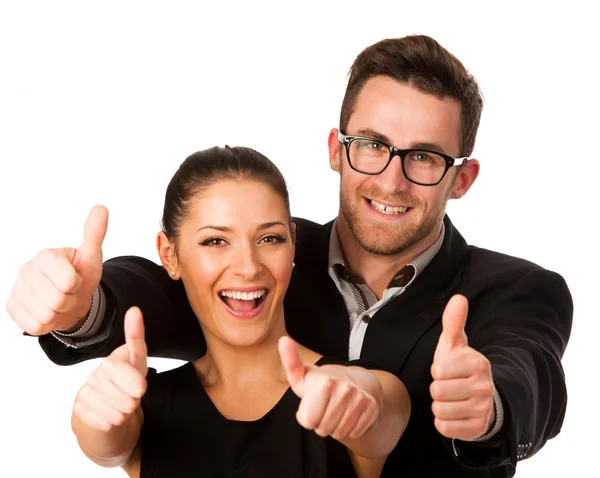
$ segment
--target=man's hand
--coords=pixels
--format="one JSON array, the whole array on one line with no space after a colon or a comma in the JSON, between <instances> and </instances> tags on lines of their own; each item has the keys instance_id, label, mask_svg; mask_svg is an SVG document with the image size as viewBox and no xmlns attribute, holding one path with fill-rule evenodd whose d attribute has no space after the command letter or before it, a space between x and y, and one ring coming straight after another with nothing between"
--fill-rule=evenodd
<instances>
[{"instance_id":1,"label":"man's hand","mask_svg":"<svg viewBox=\"0 0 600 478\"><path fill-rule=\"evenodd\" d=\"M126 421L127 417L136 411L147 388L146 376L147 372L147 347L145 342L143 317L139 308L133 307L125 314L125 344L114 350L88 378L86 383L77 394L73 409L73 413L78 416L80 420L92 428L105 432L110 431L113 427L121 425Z\"/></svg>"},{"instance_id":2,"label":"man's hand","mask_svg":"<svg viewBox=\"0 0 600 478\"><path fill-rule=\"evenodd\" d=\"M7 303L6 308L9 314L19 327L31 335L43 335L55 330L67 331L75 329L87 315L91 306L92 296L100 281L102 273L102 245L108 225L108 210L102 206L95 206L90 212L85 224L83 242L78 249L71 248L45 249L38 253L33 260L22 265L19 274Z\"/></svg>"},{"instance_id":3,"label":"man's hand","mask_svg":"<svg viewBox=\"0 0 600 478\"><path fill-rule=\"evenodd\" d=\"M435 426L443 436L468 441L478 438L486 434L496 418L493 399L494 387L489 360L479 352L469 347L467 337L464 330L468 312L468 301L464 296L455 295L449 301L444 311L442 319L442 330L434 356L431 372L434 380L430 387L430 392L433 399L432 410L435 417Z\"/></svg>"},{"instance_id":4,"label":"man's hand","mask_svg":"<svg viewBox=\"0 0 600 478\"><path fill-rule=\"evenodd\" d=\"M279 342L279 351L282 363L286 371L288 381L293 391L301 400L296 416L299 424L305 428L313 430L322 437L331 436L337 440L354 439L363 435L378 418L381 406L381 393L376 397L361 387L352 377L354 367L346 367L338 365L330 365L318 366L303 362L296 344L288 337L282 337Z\"/></svg>"}]
</instances>

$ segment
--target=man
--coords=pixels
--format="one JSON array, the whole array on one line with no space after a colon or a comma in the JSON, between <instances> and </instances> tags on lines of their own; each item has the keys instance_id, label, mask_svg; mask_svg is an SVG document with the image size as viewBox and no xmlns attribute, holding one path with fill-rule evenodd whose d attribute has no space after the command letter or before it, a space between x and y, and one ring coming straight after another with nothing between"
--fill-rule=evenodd
<instances>
[{"instance_id":1,"label":"man","mask_svg":"<svg viewBox=\"0 0 600 478\"><path fill-rule=\"evenodd\" d=\"M483 103L476 81L453 55L427 36L411 36L378 42L362 52L353 63L338 128L329 132L329 165L340 174L340 212L337 219L323 226L297 218L296 265L285 301L288 330L297 341L323 354L349 359L362 358L399 376L411 394L412 414L407 430L386 463L383 476L459 476L502 477L513 476L518 460L531 456L561 430L567 396L561 360L571 332L572 300L563 278L530 262L467 245L444 212L448 200L463 197L477 178L480 163L471 158ZM102 264L101 246L108 220L106 210L96 207L88 218L83 246L78 249L45 250L23 267L8 303L9 314L28 333L41 336L40 343L53 362L67 364L107 354L123 342L123 315L130 306L139 306L144 314L150 355L191 360L204 353L203 338L180 281L172 281L161 267L139 257L119 257Z\"/></svg>"}]
</instances>

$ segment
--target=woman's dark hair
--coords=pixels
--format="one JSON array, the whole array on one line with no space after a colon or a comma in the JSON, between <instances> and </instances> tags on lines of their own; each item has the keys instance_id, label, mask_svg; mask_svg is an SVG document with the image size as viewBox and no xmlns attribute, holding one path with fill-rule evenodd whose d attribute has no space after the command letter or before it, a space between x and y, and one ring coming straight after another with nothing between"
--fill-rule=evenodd
<instances>
[{"instance_id":1,"label":"woman's dark hair","mask_svg":"<svg viewBox=\"0 0 600 478\"><path fill-rule=\"evenodd\" d=\"M182 222L188 214L191 201L198 192L221 180L253 180L261 182L270 187L283 199L288 215L290 217L289 197L286 183L279 169L265 156L250 148L224 146L226 147L215 147L194 153L186 158L172 178L167 188L162 219L162 230L170 240L176 240Z\"/></svg>"}]
</instances>

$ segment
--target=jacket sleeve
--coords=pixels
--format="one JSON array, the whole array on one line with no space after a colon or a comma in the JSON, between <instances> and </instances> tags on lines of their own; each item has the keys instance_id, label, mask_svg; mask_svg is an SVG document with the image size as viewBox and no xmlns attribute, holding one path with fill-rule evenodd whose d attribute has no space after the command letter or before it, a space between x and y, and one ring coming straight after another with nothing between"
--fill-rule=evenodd
<instances>
[{"instance_id":1,"label":"jacket sleeve","mask_svg":"<svg viewBox=\"0 0 600 478\"><path fill-rule=\"evenodd\" d=\"M456 440L448 445L455 456L467 466L489 468L500 465L511 465L515 467L518 460L532 456L549 440L560 432L566 410L567 394L564 372L561 363L571 332L573 311L572 297L563 278L557 274L543 269L538 269L528 273L519 280L506 286L494 299L481 302L469 317L466 330L470 346L479 351L490 360L494 385L501 398L504 411L504 422L499 432L485 442L464 442ZM470 329L469 320L473 325Z\"/></svg>"},{"instance_id":2,"label":"jacket sleeve","mask_svg":"<svg viewBox=\"0 0 600 478\"><path fill-rule=\"evenodd\" d=\"M116 348L124 343L124 314L131 306L138 306L143 314L149 356L179 359L189 361L197 359L205 353L206 345L199 323L189 304L182 282L170 279L166 271L160 266L149 260L134 256L121 256L104 262L101 284L106 296L106 310L101 331L98 332L106 337L97 344L75 348L65 346L51 335L46 335L39 338L40 345L49 358L58 365L70 365L94 358L107 356Z\"/></svg>"}]
</instances>

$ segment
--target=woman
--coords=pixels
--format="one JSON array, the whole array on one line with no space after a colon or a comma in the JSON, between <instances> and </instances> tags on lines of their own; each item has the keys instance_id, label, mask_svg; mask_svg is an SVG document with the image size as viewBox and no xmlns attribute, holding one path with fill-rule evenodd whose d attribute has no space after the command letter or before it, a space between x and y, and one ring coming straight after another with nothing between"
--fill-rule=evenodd
<instances>
[{"instance_id":1,"label":"woman","mask_svg":"<svg viewBox=\"0 0 600 478\"><path fill-rule=\"evenodd\" d=\"M173 280L182 280L191 305L199 320L207 345L207 353L197 361L163 373L148 372L141 311L133 307L125 317L126 343L103 361L78 393L73 409L72 426L83 452L102 466L122 466L130 476L153 477L208 476L312 477L379 476L386 456L393 449L406 426L410 411L409 396L400 381L389 373L342 365L298 344L286 335L283 300L293 270L294 232L285 182L278 169L265 157L250 149L225 147L198 152L185 159L167 188L163 217L163 229L157 236L157 248L161 261Z\"/></svg>"}]
</instances>

